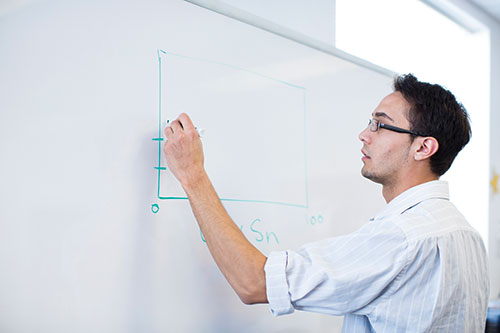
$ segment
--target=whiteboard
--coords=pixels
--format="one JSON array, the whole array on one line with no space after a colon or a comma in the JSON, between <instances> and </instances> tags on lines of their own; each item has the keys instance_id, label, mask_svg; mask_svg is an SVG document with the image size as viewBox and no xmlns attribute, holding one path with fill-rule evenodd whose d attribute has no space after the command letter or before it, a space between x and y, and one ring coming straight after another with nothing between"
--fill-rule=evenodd
<instances>
[{"instance_id":1,"label":"whiteboard","mask_svg":"<svg viewBox=\"0 0 500 333\"><path fill-rule=\"evenodd\" d=\"M379 186L361 178L361 144L357 138L380 99L391 91L392 78L183 1L74 1L40 1L0 19L0 204L0 331L17 332L313 332L339 329L342 319L297 311L293 315L274 318L266 305L247 306L241 303L213 262L183 192L169 173L161 152L163 122L187 111L198 128L205 130L202 139L206 156L206 168L226 209L248 239L266 255L271 251L292 248L311 241L355 231L384 205Z\"/></svg>"}]
</instances>

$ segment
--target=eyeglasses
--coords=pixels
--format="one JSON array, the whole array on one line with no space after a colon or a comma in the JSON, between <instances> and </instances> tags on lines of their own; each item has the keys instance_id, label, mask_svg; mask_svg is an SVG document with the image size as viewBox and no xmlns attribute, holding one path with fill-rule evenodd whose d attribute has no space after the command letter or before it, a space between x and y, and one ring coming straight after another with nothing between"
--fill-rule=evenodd
<instances>
[{"instance_id":1,"label":"eyeglasses","mask_svg":"<svg viewBox=\"0 0 500 333\"><path fill-rule=\"evenodd\" d=\"M371 132L376 132L381 128L400 133L406 133L411 135L420 136L424 136L422 137L428 136L412 131L408 130L382 123L376 119L370 119L368 123Z\"/></svg>"}]
</instances>

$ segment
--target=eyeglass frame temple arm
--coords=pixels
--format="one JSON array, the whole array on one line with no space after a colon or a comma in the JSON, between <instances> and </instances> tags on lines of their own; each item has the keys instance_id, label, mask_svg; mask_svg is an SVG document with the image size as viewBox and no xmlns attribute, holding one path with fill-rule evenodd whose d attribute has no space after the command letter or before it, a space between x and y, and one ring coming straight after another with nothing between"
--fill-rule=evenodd
<instances>
[{"instance_id":1,"label":"eyeglass frame temple arm","mask_svg":"<svg viewBox=\"0 0 500 333\"><path fill-rule=\"evenodd\" d=\"M383 123L379 122L379 127L394 131L396 132L403 133L411 134L412 135L425 137L429 135L424 135L419 133L408 130L393 126Z\"/></svg>"}]
</instances>

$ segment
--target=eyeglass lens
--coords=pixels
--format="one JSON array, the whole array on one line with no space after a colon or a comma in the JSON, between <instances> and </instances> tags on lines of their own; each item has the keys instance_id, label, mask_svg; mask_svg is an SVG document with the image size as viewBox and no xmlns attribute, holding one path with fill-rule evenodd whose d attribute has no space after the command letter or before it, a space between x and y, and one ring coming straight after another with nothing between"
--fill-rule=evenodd
<instances>
[{"instance_id":1,"label":"eyeglass lens","mask_svg":"<svg viewBox=\"0 0 500 333\"><path fill-rule=\"evenodd\" d=\"M368 124L370 128L370 131L375 132L377 131L379 127L379 123L378 120L374 119L370 119Z\"/></svg>"}]
</instances>

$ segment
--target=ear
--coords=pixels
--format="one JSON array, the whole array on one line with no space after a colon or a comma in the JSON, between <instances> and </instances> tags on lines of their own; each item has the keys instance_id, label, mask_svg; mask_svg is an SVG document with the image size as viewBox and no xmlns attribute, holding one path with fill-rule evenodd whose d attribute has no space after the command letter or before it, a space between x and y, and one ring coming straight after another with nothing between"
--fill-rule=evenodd
<instances>
[{"instance_id":1,"label":"ear","mask_svg":"<svg viewBox=\"0 0 500 333\"><path fill-rule=\"evenodd\" d=\"M416 139L418 145L414 155L414 158L416 161L428 159L437 152L439 148L439 144L437 140L433 137L424 137L417 141Z\"/></svg>"}]
</instances>

